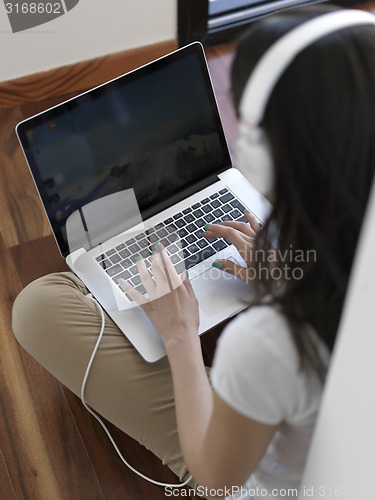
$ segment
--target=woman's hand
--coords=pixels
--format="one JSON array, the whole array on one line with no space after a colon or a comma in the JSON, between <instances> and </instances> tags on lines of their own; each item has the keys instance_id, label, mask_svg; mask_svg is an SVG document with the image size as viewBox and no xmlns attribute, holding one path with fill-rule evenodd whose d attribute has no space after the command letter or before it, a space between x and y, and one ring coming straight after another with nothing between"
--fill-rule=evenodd
<instances>
[{"instance_id":1,"label":"woman's hand","mask_svg":"<svg viewBox=\"0 0 375 500\"><path fill-rule=\"evenodd\" d=\"M152 278L143 260L137 262L140 277L148 295L148 299L124 280L121 284L121 288L138 304L142 307L162 339L167 351L169 346L182 341L190 341L192 336L198 339L199 313L198 303L193 290L185 272L179 277L164 248L159 244L156 252L151 257Z\"/></svg>"},{"instance_id":2,"label":"woman's hand","mask_svg":"<svg viewBox=\"0 0 375 500\"><path fill-rule=\"evenodd\" d=\"M255 259L255 241L261 229L261 228L255 217L250 213L245 210L245 216L248 222L227 221L220 224L214 224L206 227L207 232L203 236L207 238L225 238L231 242L237 249L243 259L246 263L248 267L243 267L230 260L222 259L217 259L214 266L241 279L246 283L250 283L254 275L253 269L256 264Z\"/></svg>"}]
</instances>

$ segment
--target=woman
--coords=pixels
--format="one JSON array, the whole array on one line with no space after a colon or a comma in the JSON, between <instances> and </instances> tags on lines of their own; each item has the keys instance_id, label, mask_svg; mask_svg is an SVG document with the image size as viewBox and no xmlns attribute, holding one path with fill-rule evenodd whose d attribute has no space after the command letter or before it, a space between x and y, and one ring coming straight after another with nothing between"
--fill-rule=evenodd
<instances>
[{"instance_id":1,"label":"woman","mask_svg":"<svg viewBox=\"0 0 375 500\"><path fill-rule=\"evenodd\" d=\"M317 414L330 353L333 347L358 236L374 172L375 86L375 29L371 21L338 28L307 45L283 68L266 98L259 122L253 123L245 96L251 79L262 56L281 37L309 19L331 12L332 8L319 6L288 11L268 18L252 27L239 46L232 70L233 96L241 127L239 169L252 180L252 170L262 167L265 171L256 173L264 187L271 188L272 212L262 230L251 215L247 213L248 224L227 222L207 227L206 238L225 237L238 247L248 265L243 269L229 261L216 261L215 266L256 285L257 302L228 325L220 339L209 380L202 358L198 330L199 320L197 302L188 278L176 274L162 247L153 257L153 268L156 284L151 280L142 261L137 264L151 300L146 300L124 282L123 289L141 305L163 339L168 357L152 365L145 364L108 317L104 337L91 371L87 392L88 403L109 420L152 450L184 481L191 473L195 482L207 488L201 492L208 496L235 493L234 486L247 488L240 491L244 496L282 498L287 490L299 487ZM66 273L42 278L24 290L15 302L13 324L16 337L32 355L75 393L79 395L84 372L100 327L100 318L95 304L85 298L87 291L75 276ZM283 260L284 273L274 274ZM266 278L260 271L265 268L269 271Z\"/></svg>"}]
</instances>

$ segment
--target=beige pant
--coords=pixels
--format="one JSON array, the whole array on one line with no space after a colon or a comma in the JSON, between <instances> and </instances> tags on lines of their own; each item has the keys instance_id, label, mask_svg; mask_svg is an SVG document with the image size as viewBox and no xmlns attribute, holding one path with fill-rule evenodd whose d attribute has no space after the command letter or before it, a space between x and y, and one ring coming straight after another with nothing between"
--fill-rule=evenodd
<instances>
[{"instance_id":1,"label":"beige pant","mask_svg":"<svg viewBox=\"0 0 375 500\"><path fill-rule=\"evenodd\" d=\"M92 367L85 392L87 403L99 413L119 428L148 448L164 462L181 480L185 480L189 475L182 457L178 440L171 374L167 357L153 364L146 363L127 340L110 318L106 314L106 324L103 338ZM101 326L101 319L95 303L85 298L88 291L79 279L71 273L59 273L43 277L26 287L16 299L13 311L13 330L19 342L34 358L75 394L79 395L84 374Z\"/></svg>"}]
</instances>

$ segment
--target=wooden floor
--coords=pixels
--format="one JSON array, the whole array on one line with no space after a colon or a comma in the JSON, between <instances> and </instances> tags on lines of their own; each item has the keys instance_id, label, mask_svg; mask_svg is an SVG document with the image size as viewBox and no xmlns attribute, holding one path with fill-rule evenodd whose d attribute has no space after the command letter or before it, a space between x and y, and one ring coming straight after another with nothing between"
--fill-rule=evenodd
<instances>
[{"instance_id":1,"label":"wooden floor","mask_svg":"<svg viewBox=\"0 0 375 500\"><path fill-rule=\"evenodd\" d=\"M0 109L0 361L0 500L17 499L37 500L156 499L165 498L163 489L138 478L121 463L99 424L85 410L78 399L33 360L16 342L11 329L11 312L13 301L23 287L38 277L54 271L66 270L66 266L57 249L13 128L19 121L69 97L65 95L35 102ZM237 130L229 99L228 71L234 48L232 44L209 49L209 62L230 145L234 141ZM176 477L147 450L112 426L113 433L124 454L134 466L159 481L176 482ZM208 335L205 341L208 348L213 345L214 339Z\"/></svg>"},{"instance_id":2,"label":"wooden floor","mask_svg":"<svg viewBox=\"0 0 375 500\"><path fill-rule=\"evenodd\" d=\"M14 132L14 127L19 121L69 97L69 95L58 95L45 100L0 109L0 371L0 500L96 500L165 499L164 490L139 479L123 466L101 428L82 406L79 400L33 360L16 342L11 331L11 310L14 299L24 286L41 275L66 269L65 263L59 255ZM232 149L238 132L231 106L228 74L235 43L211 48L207 52L210 68L229 145ZM133 465L152 477L165 482L176 482L174 475L149 452L120 431L111 427L116 440L125 455ZM211 349L214 339L208 335L204 342ZM369 10L374 10L374 3L364 5Z\"/></svg>"}]
</instances>

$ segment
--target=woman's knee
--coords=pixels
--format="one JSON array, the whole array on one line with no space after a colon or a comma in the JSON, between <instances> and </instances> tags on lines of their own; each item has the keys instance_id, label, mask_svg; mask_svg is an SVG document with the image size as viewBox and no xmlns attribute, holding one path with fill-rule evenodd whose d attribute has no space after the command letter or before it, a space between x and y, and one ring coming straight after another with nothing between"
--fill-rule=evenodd
<instances>
[{"instance_id":1,"label":"woman's knee","mask_svg":"<svg viewBox=\"0 0 375 500\"><path fill-rule=\"evenodd\" d=\"M56 329L56 323L61 323L61 314L64 314L60 310L62 302L66 301L66 296L72 294L83 293L80 289L76 278L69 273L58 273L45 276L36 280L23 289L14 302L12 314L12 323L13 331L17 339L24 348L30 351L35 343L40 343L46 332L53 334Z\"/></svg>"}]
</instances>

